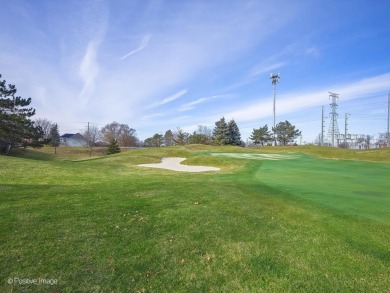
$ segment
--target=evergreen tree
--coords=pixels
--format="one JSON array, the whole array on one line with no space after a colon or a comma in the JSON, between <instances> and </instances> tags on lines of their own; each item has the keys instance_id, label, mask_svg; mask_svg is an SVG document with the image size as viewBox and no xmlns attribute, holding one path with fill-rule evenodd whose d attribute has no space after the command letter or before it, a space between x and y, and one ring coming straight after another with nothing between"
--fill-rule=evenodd
<instances>
[{"instance_id":1,"label":"evergreen tree","mask_svg":"<svg viewBox=\"0 0 390 293\"><path fill-rule=\"evenodd\" d=\"M278 123L273 130L275 132L276 138L280 145L286 145L291 142L292 142L298 137L302 134L300 130L294 128L296 127L290 123L290 122L286 120L286 121Z\"/></svg>"},{"instance_id":2,"label":"evergreen tree","mask_svg":"<svg viewBox=\"0 0 390 293\"><path fill-rule=\"evenodd\" d=\"M232 145L239 146L242 144L240 132L238 127L233 118L227 125L228 129L228 144Z\"/></svg>"},{"instance_id":3,"label":"evergreen tree","mask_svg":"<svg viewBox=\"0 0 390 293\"><path fill-rule=\"evenodd\" d=\"M114 139L110 141L107 152L108 155L118 153L120 152L120 150L117 140Z\"/></svg>"},{"instance_id":4,"label":"evergreen tree","mask_svg":"<svg viewBox=\"0 0 390 293\"><path fill-rule=\"evenodd\" d=\"M161 147L161 146L163 143L163 135L161 134L156 133L153 137L153 141L156 147Z\"/></svg>"},{"instance_id":5,"label":"evergreen tree","mask_svg":"<svg viewBox=\"0 0 390 293\"><path fill-rule=\"evenodd\" d=\"M228 130L228 126L226 122L224 117L222 117L219 121L215 122L215 127L213 131L213 135L215 143L219 145L225 145L229 143Z\"/></svg>"},{"instance_id":6,"label":"evergreen tree","mask_svg":"<svg viewBox=\"0 0 390 293\"><path fill-rule=\"evenodd\" d=\"M25 145L31 145L35 147L40 147L39 138L42 134L42 130L40 127L36 127L30 119L35 113L35 109L27 107L31 104L31 98L25 99L15 95L17 91L15 85L9 84L7 87L6 80L0 81L0 142L3 147L7 156L10 152L12 147L23 144Z\"/></svg>"},{"instance_id":7,"label":"evergreen tree","mask_svg":"<svg viewBox=\"0 0 390 293\"><path fill-rule=\"evenodd\" d=\"M189 138L189 133L183 131L182 129L178 128L177 129L174 133L174 144L177 145L184 145L188 144Z\"/></svg>"},{"instance_id":8,"label":"evergreen tree","mask_svg":"<svg viewBox=\"0 0 390 293\"><path fill-rule=\"evenodd\" d=\"M54 147L55 153L56 155L56 148L59 146L60 142L60 137L59 133L58 126L57 124L54 124L50 130L50 145Z\"/></svg>"},{"instance_id":9,"label":"evergreen tree","mask_svg":"<svg viewBox=\"0 0 390 293\"><path fill-rule=\"evenodd\" d=\"M170 129L166 131L164 135L164 142L165 146L172 146L174 142L173 140L174 138L173 132Z\"/></svg>"},{"instance_id":10,"label":"evergreen tree","mask_svg":"<svg viewBox=\"0 0 390 293\"><path fill-rule=\"evenodd\" d=\"M253 141L255 145L260 144L263 146L268 142L273 140L270 132L268 129L268 125L264 125L266 126L261 127L258 129L253 129L253 131L250 137L249 138Z\"/></svg>"}]
</instances>

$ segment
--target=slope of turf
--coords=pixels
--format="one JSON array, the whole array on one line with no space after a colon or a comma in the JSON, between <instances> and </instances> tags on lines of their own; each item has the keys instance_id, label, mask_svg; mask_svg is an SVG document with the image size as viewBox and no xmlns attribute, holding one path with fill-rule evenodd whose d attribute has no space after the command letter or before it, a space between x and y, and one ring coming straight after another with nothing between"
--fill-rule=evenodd
<instances>
[{"instance_id":1,"label":"slope of turf","mask_svg":"<svg viewBox=\"0 0 390 293\"><path fill-rule=\"evenodd\" d=\"M214 153L258 153L271 151L195 146L133 151L91 159L69 153L56 160L52 154L29 151L16 157L0 157L0 248L0 292L53 292L58 289L62 292L345 292L386 292L390 286L390 245L389 164L349 160L330 160L312 156L314 151L298 149L297 159L275 161L244 159L210 155ZM220 167L222 172L214 173L190 174L163 170L139 168L136 164L157 162L164 156L188 157L187 163ZM20 284L20 279L39 279L56 279L55 285ZM282 151L288 155L291 149Z\"/></svg>"}]
</instances>

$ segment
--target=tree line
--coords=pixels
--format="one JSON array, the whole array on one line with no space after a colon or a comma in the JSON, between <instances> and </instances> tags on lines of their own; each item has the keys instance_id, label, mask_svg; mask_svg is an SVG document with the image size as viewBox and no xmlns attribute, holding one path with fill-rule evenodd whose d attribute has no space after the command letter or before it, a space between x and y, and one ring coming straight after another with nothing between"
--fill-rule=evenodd
<instances>
[{"instance_id":1,"label":"tree line","mask_svg":"<svg viewBox=\"0 0 390 293\"><path fill-rule=\"evenodd\" d=\"M143 146L148 147L155 147L179 145L194 144L223 145L234 145L238 146L243 145L239 128L234 120L231 120L227 123L223 117L216 122L213 130L207 126L199 125L196 130L192 133L185 132L180 128L173 130L170 129L166 131L164 135L157 133L143 141Z\"/></svg>"},{"instance_id":2,"label":"tree line","mask_svg":"<svg viewBox=\"0 0 390 293\"><path fill-rule=\"evenodd\" d=\"M301 131L298 129L288 121L279 122L276 126L272 128L272 133L268 128L267 124L257 129L253 129L250 139L252 140L255 145L260 145L262 146L270 144L273 141L277 144L285 146L293 142L301 135Z\"/></svg>"},{"instance_id":3,"label":"tree line","mask_svg":"<svg viewBox=\"0 0 390 293\"><path fill-rule=\"evenodd\" d=\"M89 125L80 132L85 139L85 145L90 148L90 155L93 147L101 145L108 146L108 153L119 152L120 147L132 147L136 146L153 147L193 144L226 145L242 146L246 144L241 140L240 130L234 119L227 122L224 117L216 121L214 129L201 125L192 133L188 133L180 128L173 130L169 129L163 134L157 133L141 142L136 135L136 130L126 124L122 124L115 121L106 125L100 129L94 125ZM31 102L31 98L24 99L16 95L16 85L6 84L6 80L0 81L0 148L8 155L13 147L20 146L40 147L44 145L52 145L56 154L56 149L60 144L60 138L58 124L45 119L39 118L34 121L30 118L35 115L35 109L29 106ZM294 141L302 133L287 121L278 123L270 132L267 125L253 130L250 139L254 144L263 146L271 143L274 139L281 145L286 145Z\"/></svg>"},{"instance_id":4,"label":"tree line","mask_svg":"<svg viewBox=\"0 0 390 293\"><path fill-rule=\"evenodd\" d=\"M143 146L148 147L156 147L178 145L193 144L226 145L243 146L246 144L241 140L241 136L239 128L234 119L233 119L226 123L224 116L217 121L216 120L214 129L211 129L206 126L200 125L192 134L185 132L179 128L173 131L169 129L165 133L164 135L157 133L143 141ZM294 126L288 120L278 123L272 131L268 129L268 124L253 130L249 139L256 145L262 146L269 145L275 140L275 144L282 145L288 145L296 140L301 135L301 131Z\"/></svg>"}]
</instances>

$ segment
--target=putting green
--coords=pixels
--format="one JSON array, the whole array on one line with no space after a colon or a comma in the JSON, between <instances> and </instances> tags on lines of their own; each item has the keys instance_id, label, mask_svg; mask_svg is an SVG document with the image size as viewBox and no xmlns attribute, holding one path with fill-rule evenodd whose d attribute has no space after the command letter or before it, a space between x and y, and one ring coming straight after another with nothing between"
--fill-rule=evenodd
<instances>
[{"instance_id":1,"label":"putting green","mask_svg":"<svg viewBox=\"0 0 390 293\"><path fill-rule=\"evenodd\" d=\"M269 154L249 153L211 153L212 156L216 156L233 158L242 159L263 160L278 160L295 159L300 157L298 155L284 154Z\"/></svg>"},{"instance_id":2,"label":"putting green","mask_svg":"<svg viewBox=\"0 0 390 293\"><path fill-rule=\"evenodd\" d=\"M265 185L272 189L275 195L291 199L307 200L328 208L336 210L343 214L372 219L390 223L390 186L389 182L390 164L386 163L346 160L321 159L307 155L283 154L211 153L212 156L222 156L232 158L253 160L247 165L251 173L245 172L240 180L246 181L248 185L258 184L263 186Z\"/></svg>"}]
</instances>

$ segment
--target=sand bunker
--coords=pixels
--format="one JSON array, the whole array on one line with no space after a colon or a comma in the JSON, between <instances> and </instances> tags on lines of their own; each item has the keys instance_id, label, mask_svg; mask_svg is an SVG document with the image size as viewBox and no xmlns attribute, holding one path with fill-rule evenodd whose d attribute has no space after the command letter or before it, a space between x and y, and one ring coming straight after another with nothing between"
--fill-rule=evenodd
<instances>
[{"instance_id":1,"label":"sand bunker","mask_svg":"<svg viewBox=\"0 0 390 293\"><path fill-rule=\"evenodd\" d=\"M187 159L185 158L174 157L171 157L167 158L162 158L162 159L161 163L147 164L141 164L137 166L155 168L166 169L174 171L185 172L200 172L215 171L219 171L220 169L221 168L202 166L192 166L179 164L183 161Z\"/></svg>"}]
</instances>

